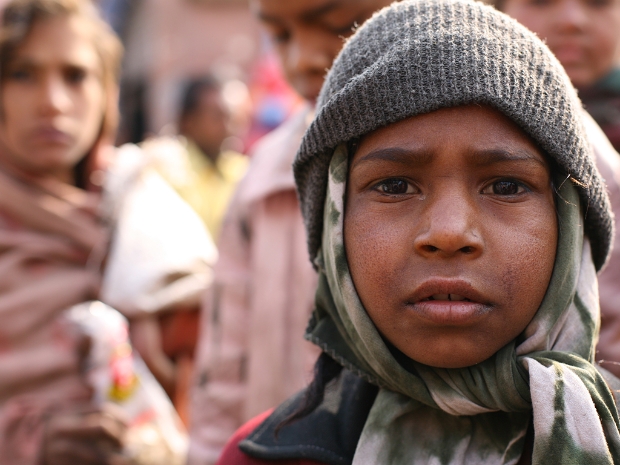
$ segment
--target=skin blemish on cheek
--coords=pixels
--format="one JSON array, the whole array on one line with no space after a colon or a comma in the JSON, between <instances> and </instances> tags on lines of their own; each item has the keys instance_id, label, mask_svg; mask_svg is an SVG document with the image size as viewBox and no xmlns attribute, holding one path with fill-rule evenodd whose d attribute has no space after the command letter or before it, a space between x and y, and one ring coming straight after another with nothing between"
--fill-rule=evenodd
<instances>
[{"instance_id":1,"label":"skin blemish on cheek","mask_svg":"<svg viewBox=\"0 0 620 465\"><path fill-rule=\"evenodd\" d=\"M516 302L517 298L515 291L518 279L518 273L515 267L509 265L503 272L501 275L501 284L506 295L508 300L512 302Z\"/></svg>"}]
</instances>

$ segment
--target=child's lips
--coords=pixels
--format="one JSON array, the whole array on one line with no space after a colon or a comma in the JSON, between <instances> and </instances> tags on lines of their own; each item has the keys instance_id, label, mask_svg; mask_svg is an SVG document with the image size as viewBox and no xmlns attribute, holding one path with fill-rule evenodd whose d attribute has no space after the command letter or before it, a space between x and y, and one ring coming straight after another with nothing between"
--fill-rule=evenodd
<instances>
[{"instance_id":1,"label":"child's lips","mask_svg":"<svg viewBox=\"0 0 620 465\"><path fill-rule=\"evenodd\" d=\"M468 282L460 280L438 278L429 280L418 286L412 296L407 302L407 306L416 312L422 318L438 325L468 325L474 323L491 309L491 305L487 303L487 299Z\"/></svg>"},{"instance_id":2,"label":"child's lips","mask_svg":"<svg viewBox=\"0 0 620 465\"><path fill-rule=\"evenodd\" d=\"M560 43L553 47L552 46L553 51L556 56L564 65L573 64L577 64L583 62L586 56L586 52L583 45L576 43Z\"/></svg>"},{"instance_id":3,"label":"child's lips","mask_svg":"<svg viewBox=\"0 0 620 465\"><path fill-rule=\"evenodd\" d=\"M46 144L59 145L69 145L72 141L72 137L68 133L57 128L51 125L41 125L34 130L32 134L33 140Z\"/></svg>"},{"instance_id":4,"label":"child's lips","mask_svg":"<svg viewBox=\"0 0 620 465\"><path fill-rule=\"evenodd\" d=\"M427 300L407 305L420 317L436 325L445 326L465 326L474 324L483 316L490 311L491 307L482 303L469 301Z\"/></svg>"},{"instance_id":5,"label":"child's lips","mask_svg":"<svg viewBox=\"0 0 620 465\"><path fill-rule=\"evenodd\" d=\"M423 301L468 301L470 300L465 297L457 294L436 294L422 300Z\"/></svg>"}]
</instances>

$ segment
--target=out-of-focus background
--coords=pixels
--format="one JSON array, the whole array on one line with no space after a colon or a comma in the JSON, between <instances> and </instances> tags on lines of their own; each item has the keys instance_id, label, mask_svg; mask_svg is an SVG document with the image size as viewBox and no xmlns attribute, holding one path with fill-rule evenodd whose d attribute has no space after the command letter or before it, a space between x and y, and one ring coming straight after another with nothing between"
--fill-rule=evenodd
<instances>
[{"instance_id":1,"label":"out-of-focus background","mask_svg":"<svg viewBox=\"0 0 620 465\"><path fill-rule=\"evenodd\" d=\"M123 74L121 88L121 106L122 120L117 143L139 142L152 135L174 133L174 125L184 84L191 79L210 73L223 83L225 100L233 115L233 136L227 143L227 147L246 154L257 138L279 125L299 103L299 99L283 79L276 59L250 10L246 0L100 0L99 4L104 16L121 38L126 49L123 65Z\"/></svg>"},{"instance_id":2,"label":"out-of-focus background","mask_svg":"<svg viewBox=\"0 0 620 465\"><path fill-rule=\"evenodd\" d=\"M119 454L153 465L202 464L214 464L233 433L247 421L275 407L308 384L320 350L302 337L314 306L318 277L308 259L306 234L291 167L303 136L314 115L314 105L327 70L357 26L393 0L78 0L74 10L63 10L62 0L10 0L16 3L3 17L1 41L17 40L2 57L2 117L0 123L0 298L12 292L13 299L0 299L0 342L5 349L0 354L0 366L15 371L0 382L0 463L35 464L14 457L45 457L45 464L78 463L62 454L81 456L81 446L95 455ZM595 4L589 0L484 0L520 20L564 54L567 70L586 108L620 149L620 35L620 0ZM75 62L86 78L90 68L70 54L71 45L89 43L102 56L102 71L116 65L118 42L92 10L92 1L121 40L125 50L120 80L120 126L114 135L116 85L101 79L84 95L72 92L73 79L50 81L59 70L72 79ZM620 252L618 246L600 282L602 329L597 358L610 360L609 370L618 370ZM620 203L620 165L609 145L609 154L599 168L608 182L614 210ZM66 157L44 166L38 162L63 131L72 142L57 152ZM69 16L48 27L38 27L59 12L80 10L75 14L102 35L87 34ZM101 427L86 437L85 428L110 419L119 421L115 434ZM29 146L31 125L46 134L46 142ZM69 106L83 96L89 119ZM576 40L567 30L586 40L582 55L574 55ZM299 94L284 80L280 59ZM87 145L76 135L93 134ZM56 119L70 122L67 130ZM101 106L100 95L111 101ZM65 389L65 382L81 395ZM0 0L0 10L10 1Z\"/></svg>"}]
</instances>

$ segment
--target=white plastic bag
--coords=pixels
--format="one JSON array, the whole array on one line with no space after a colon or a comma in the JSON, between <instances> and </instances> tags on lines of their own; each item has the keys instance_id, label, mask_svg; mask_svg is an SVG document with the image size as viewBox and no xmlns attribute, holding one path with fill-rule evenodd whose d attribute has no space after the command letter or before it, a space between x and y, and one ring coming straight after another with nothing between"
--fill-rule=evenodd
<instances>
[{"instance_id":1,"label":"white plastic bag","mask_svg":"<svg viewBox=\"0 0 620 465\"><path fill-rule=\"evenodd\" d=\"M127 320L119 312L100 302L96 301L80 304L71 308L67 316L91 337L91 347L85 366L85 373L94 390L93 401L97 406L106 403L114 403L123 410L129 422L129 430L125 452L137 465L179 465L184 463L188 446L187 434L173 406L165 392L155 379L137 353L132 349L129 339Z\"/></svg>"}]
</instances>

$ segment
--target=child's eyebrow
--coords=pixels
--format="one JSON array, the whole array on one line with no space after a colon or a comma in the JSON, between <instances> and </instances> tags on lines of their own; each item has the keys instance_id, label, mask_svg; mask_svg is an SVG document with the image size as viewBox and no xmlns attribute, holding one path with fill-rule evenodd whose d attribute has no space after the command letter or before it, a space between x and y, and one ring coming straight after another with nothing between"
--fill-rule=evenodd
<instances>
[{"instance_id":1,"label":"child's eyebrow","mask_svg":"<svg viewBox=\"0 0 620 465\"><path fill-rule=\"evenodd\" d=\"M8 63L8 67L35 67L37 66L37 62L27 57L23 57L19 56L11 59Z\"/></svg>"},{"instance_id":2,"label":"child's eyebrow","mask_svg":"<svg viewBox=\"0 0 620 465\"><path fill-rule=\"evenodd\" d=\"M517 149L513 151L502 149L489 149L487 150L473 151L471 155L472 161L475 165L482 166L487 166L495 164L510 162L535 162L546 168L547 166L543 158L529 151L521 149Z\"/></svg>"},{"instance_id":3,"label":"child's eyebrow","mask_svg":"<svg viewBox=\"0 0 620 465\"><path fill-rule=\"evenodd\" d=\"M302 20L309 22L315 21L319 18L326 15L340 7L342 2L339 0L332 0L332 1L305 12L301 16Z\"/></svg>"},{"instance_id":4,"label":"child's eyebrow","mask_svg":"<svg viewBox=\"0 0 620 465\"><path fill-rule=\"evenodd\" d=\"M28 57L17 57L8 63L8 69L17 68L26 68L36 70L46 67L46 63L36 58ZM87 63L74 59L68 59L60 64L64 68L68 68L72 70L89 71L93 71L94 67Z\"/></svg>"},{"instance_id":5,"label":"child's eyebrow","mask_svg":"<svg viewBox=\"0 0 620 465\"><path fill-rule=\"evenodd\" d=\"M475 166L488 166L501 163L520 162L534 162L546 168L547 166L542 158L531 152L520 148L515 150L498 148L479 150L473 149L466 155ZM413 164L421 166L428 164L433 160L433 153L429 151L418 151L395 147L388 147L371 151L353 162L351 168L352 169L358 164L370 161L379 160L388 161L394 163L410 165Z\"/></svg>"},{"instance_id":6,"label":"child's eyebrow","mask_svg":"<svg viewBox=\"0 0 620 465\"><path fill-rule=\"evenodd\" d=\"M354 161L352 165L352 168L361 163L376 160L381 160L408 165L412 163L419 165L424 165L430 163L433 157L433 153L426 151L416 151L395 147L390 147L386 148L382 148L370 151L369 153Z\"/></svg>"},{"instance_id":7,"label":"child's eyebrow","mask_svg":"<svg viewBox=\"0 0 620 465\"><path fill-rule=\"evenodd\" d=\"M339 8L342 4L341 0L332 0L316 7L307 10L300 13L298 19L299 19L305 22L311 22L315 21L319 18L326 15ZM260 20L270 23L281 23L280 18L273 16L259 10L257 13Z\"/></svg>"}]
</instances>

